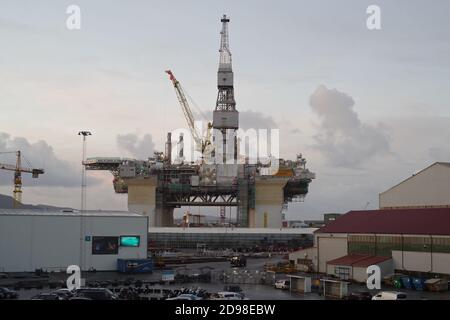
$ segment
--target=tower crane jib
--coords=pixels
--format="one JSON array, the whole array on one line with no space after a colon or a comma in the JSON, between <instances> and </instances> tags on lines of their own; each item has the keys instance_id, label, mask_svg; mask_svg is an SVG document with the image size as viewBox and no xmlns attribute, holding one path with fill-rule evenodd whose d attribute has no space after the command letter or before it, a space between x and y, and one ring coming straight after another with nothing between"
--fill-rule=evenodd
<instances>
[{"instance_id":1,"label":"tower crane jib","mask_svg":"<svg viewBox=\"0 0 450 320\"><path fill-rule=\"evenodd\" d=\"M31 173L33 178L38 178L39 175L44 173L44 170L35 168L27 167L22 167L22 157L20 149L19 151L9 152L0 152L0 154L9 154L14 153L16 156L16 161L15 165L0 163L0 169L11 171L14 171L14 177L13 182L14 186L13 193L13 207L17 207L21 204L22 200L22 173Z\"/></svg>"}]
</instances>

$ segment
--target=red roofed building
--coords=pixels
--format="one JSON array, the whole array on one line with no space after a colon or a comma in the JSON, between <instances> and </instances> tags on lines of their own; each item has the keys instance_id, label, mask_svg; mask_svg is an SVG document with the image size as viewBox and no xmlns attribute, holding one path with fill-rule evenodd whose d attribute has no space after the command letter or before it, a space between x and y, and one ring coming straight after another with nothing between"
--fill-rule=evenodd
<instances>
[{"instance_id":1,"label":"red roofed building","mask_svg":"<svg viewBox=\"0 0 450 320\"><path fill-rule=\"evenodd\" d=\"M429 208L407 209L389 210L351 211L341 217L335 221L317 230L316 233L342 233L371 234L375 233L382 234L404 234L427 235L443 235L450 236L450 207L448 208Z\"/></svg>"},{"instance_id":2,"label":"red roofed building","mask_svg":"<svg viewBox=\"0 0 450 320\"><path fill-rule=\"evenodd\" d=\"M385 257L361 254L350 254L327 262L327 275L333 275L344 280L348 280L350 279L359 282L365 282L367 279L367 275L366 271L368 266L375 265L380 266L381 276L387 275L393 273L393 263L391 257Z\"/></svg>"},{"instance_id":3,"label":"red roofed building","mask_svg":"<svg viewBox=\"0 0 450 320\"><path fill-rule=\"evenodd\" d=\"M335 221L315 231L314 247L292 253L289 258L302 269L304 264L312 265L315 271L331 274L341 277L346 277L345 273L350 271L350 279L353 279L352 273L356 267L365 269L367 264L383 264L391 258L392 270L445 275L450 275L450 208L409 208L396 210L388 209L384 210L350 211ZM345 269L339 270L333 268L337 266ZM358 275L359 281L363 278ZM345 267L351 267L348 271Z\"/></svg>"}]
</instances>

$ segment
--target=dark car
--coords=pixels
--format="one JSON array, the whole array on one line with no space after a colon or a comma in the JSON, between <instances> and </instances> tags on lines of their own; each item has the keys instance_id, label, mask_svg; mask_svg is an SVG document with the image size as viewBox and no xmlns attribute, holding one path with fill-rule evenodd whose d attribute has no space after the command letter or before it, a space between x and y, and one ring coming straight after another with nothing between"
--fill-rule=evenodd
<instances>
[{"instance_id":1,"label":"dark car","mask_svg":"<svg viewBox=\"0 0 450 320\"><path fill-rule=\"evenodd\" d=\"M54 293L41 293L31 298L31 300L49 300L54 301L59 300L63 300L60 296Z\"/></svg>"},{"instance_id":2,"label":"dark car","mask_svg":"<svg viewBox=\"0 0 450 320\"><path fill-rule=\"evenodd\" d=\"M104 288L83 288L76 290L75 295L76 297L80 297L87 298L94 300L117 300L118 298L113 292L108 289Z\"/></svg>"},{"instance_id":3,"label":"dark car","mask_svg":"<svg viewBox=\"0 0 450 320\"><path fill-rule=\"evenodd\" d=\"M242 290L240 286L236 285L226 285L228 286L224 286L224 291L233 292L239 293L243 291Z\"/></svg>"},{"instance_id":4,"label":"dark car","mask_svg":"<svg viewBox=\"0 0 450 320\"><path fill-rule=\"evenodd\" d=\"M357 292L353 292L348 295L347 300L372 300L372 295L370 292L366 291L355 291Z\"/></svg>"},{"instance_id":5,"label":"dark car","mask_svg":"<svg viewBox=\"0 0 450 320\"><path fill-rule=\"evenodd\" d=\"M247 262L245 257L243 256L236 256L231 258L230 263L231 267L246 267Z\"/></svg>"},{"instance_id":6,"label":"dark car","mask_svg":"<svg viewBox=\"0 0 450 320\"><path fill-rule=\"evenodd\" d=\"M61 299L62 300L67 300L72 297L73 297L74 294L73 291L72 291L68 289L58 289L60 290L53 291L52 294L54 294L58 295Z\"/></svg>"},{"instance_id":7,"label":"dark car","mask_svg":"<svg viewBox=\"0 0 450 320\"><path fill-rule=\"evenodd\" d=\"M92 299L85 297L79 297L75 296L70 298L67 300L84 301L88 301L92 300Z\"/></svg>"},{"instance_id":8,"label":"dark car","mask_svg":"<svg viewBox=\"0 0 450 320\"><path fill-rule=\"evenodd\" d=\"M18 297L18 292L5 287L0 287L0 299L17 299Z\"/></svg>"}]
</instances>

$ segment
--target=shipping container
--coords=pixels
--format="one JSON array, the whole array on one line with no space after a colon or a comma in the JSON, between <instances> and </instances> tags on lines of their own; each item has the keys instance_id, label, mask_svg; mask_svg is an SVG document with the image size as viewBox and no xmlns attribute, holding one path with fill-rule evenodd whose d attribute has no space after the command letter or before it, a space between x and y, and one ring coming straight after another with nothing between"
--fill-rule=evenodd
<instances>
[{"instance_id":1,"label":"shipping container","mask_svg":"<svg viewBox=\"0 0 450 320\"><path fill-rule=\"evenodd\" d=\"M117 260L118 268L118 272L125 273L152 273L154 268L153 265L153 260L151 259L119 259Z\"/></svg>"}]
</instances>

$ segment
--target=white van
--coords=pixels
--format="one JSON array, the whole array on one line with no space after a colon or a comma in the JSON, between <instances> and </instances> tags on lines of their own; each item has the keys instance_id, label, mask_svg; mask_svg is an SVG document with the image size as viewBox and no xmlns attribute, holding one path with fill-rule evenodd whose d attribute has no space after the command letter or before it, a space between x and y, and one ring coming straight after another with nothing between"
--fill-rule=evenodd
<instances>
[{"instance_id":1,"label":"white van","mask_svg":"<svg viewBox=\"0 0 450 320\"><path fill-rule=\"evenodd\" d=\"M283 280L279 280L275 282L275 287L276 289L280 289L285 290L290 288L290 280L282 279Z\"/></svg>"},{"instance_id":2,"label":"white van","mask_svg":"<svg viewBox=\"0 0 450 320\"><path fill-rule=\"evenodd\" d=\"M406 300L407 296L406 293L400 292L388 291L384 291L378 293L372 297L372 300Z\"/></svg>"}]
</instances>

